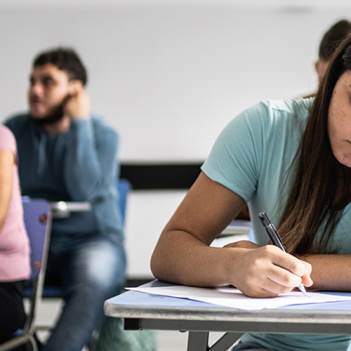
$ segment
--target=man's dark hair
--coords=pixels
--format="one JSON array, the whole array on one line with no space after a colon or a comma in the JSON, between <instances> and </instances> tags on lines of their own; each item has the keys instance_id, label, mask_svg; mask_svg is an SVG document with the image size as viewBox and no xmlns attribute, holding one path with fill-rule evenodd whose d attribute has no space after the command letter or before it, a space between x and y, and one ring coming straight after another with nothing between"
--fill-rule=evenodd
<instances>
[{"instance_id":1,"label":"man's dark hair","mask_svg":"<svg viewBox=\"0 0 351 351\"><path fill-rule=\"evenodd\" d=\"M330 60L332 55L340 43L347 35L351 33L351 21L343 19L337 22L329 28L327 32L324 35L321 41L319 48L319 57L321 60L328 61Z\"/></svg>"},{"instance_id":2,"label":"man's dark hair","mask_svg":"<svg viewBox=\"0 0 351 351\"><path fill-rule=\"evenodd\" d=\"M85 68L79 56L73 49L69 48L60 47L55 49L50 50L39 53L35 58L33 62L33 67L37 66L41 66L47 64L51 64L55 66L59 69L66 72L68 76L69 80L80 80L83 84L84 87L87 82L87 73Z\"/></svg>"}]
</instances>

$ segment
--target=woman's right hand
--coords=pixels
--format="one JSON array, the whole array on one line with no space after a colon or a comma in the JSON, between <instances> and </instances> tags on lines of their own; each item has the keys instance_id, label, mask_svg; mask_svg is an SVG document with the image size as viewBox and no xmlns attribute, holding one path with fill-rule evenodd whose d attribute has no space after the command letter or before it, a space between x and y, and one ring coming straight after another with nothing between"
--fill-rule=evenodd
<instances>
[{"instance_id":1,"label":"woman's right hand","mask_svg":"<svg viewBox=\"0 0 351 351\"><path fill-rule=\"evenodd\" d=\"M289 292L298 286L302 283L307 287L311 286L313 283L310 276L312 268L310 264L295 257L272 245L268 245L261 247L255 244L248 242L240 242L226 245L227 250L233 250L233 260L235 260L235 272L229 269L229 281L233 281L233 284L246 295L252 297L270 297Z\"/></svg>"}]
</instances>

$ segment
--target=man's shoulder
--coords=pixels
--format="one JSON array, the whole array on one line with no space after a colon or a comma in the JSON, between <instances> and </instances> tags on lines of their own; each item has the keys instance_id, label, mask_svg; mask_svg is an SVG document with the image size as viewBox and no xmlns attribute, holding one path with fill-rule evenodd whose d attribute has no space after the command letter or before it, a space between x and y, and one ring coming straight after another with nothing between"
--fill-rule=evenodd
<instances>
[{"instance_id":1,"label":"man's shoulder","mask_svg":"<svg viewBox=\"0 0 351 351\"><path fill-rule=\"evenodd\" d=\"M104 120L104 118L98 115L95 114L91 116L91 118L92 124L94 129L102 133L109 133L118 137L118 132Z\"/></svg>"},{"instance_id":2,"label":"man's shoulder","mask_svg":"<svg viewBox=\"0 0 351 351\"><path fill-rule=\"evenodd\" d=\"M24 128L27 128L30 123L30 119L28 114L18 114L16 115L10 116L4 123L4 125L14 132L19 131Z\"/></svg>"}]
</instances>

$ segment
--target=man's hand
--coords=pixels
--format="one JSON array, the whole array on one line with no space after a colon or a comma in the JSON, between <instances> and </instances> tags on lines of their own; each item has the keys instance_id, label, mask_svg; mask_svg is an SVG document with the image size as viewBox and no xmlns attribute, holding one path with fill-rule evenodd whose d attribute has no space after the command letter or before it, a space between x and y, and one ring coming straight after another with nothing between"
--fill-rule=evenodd
<instances>
[{"instance_id":1,"label":"man's hand","mask_svg":"<svg viewBox=\"0 0 351 351\"><path fill-rule=\"evenodd\" d=\"M81 89L68 96L64 109L65 114L69 116L72 119L89 119L90 117L90 99L88 95L86 93L84 89Z\"/></svg>"}]
</instances>

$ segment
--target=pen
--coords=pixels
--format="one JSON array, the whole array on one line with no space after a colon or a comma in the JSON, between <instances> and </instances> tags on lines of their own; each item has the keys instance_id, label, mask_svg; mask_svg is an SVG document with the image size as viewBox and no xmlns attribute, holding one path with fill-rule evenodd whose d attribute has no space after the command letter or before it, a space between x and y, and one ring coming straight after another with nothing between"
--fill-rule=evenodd
<instances>
[{"instance_id":1,"label":"pen","mask_svg":"<svg viewBox=\"0 0 351 351\"><path fill-rule=\"evenodd\" d=\"M286 250L280 237L274 225L275 224L272 224L267 215L265 212L261 212L258 216L268 235L275 246L279 247L282 251L286 252ZM300 290L306 297L307 295L304 285L301 283L298 287L299 291Z\"/></svg>"}]
</instances>

